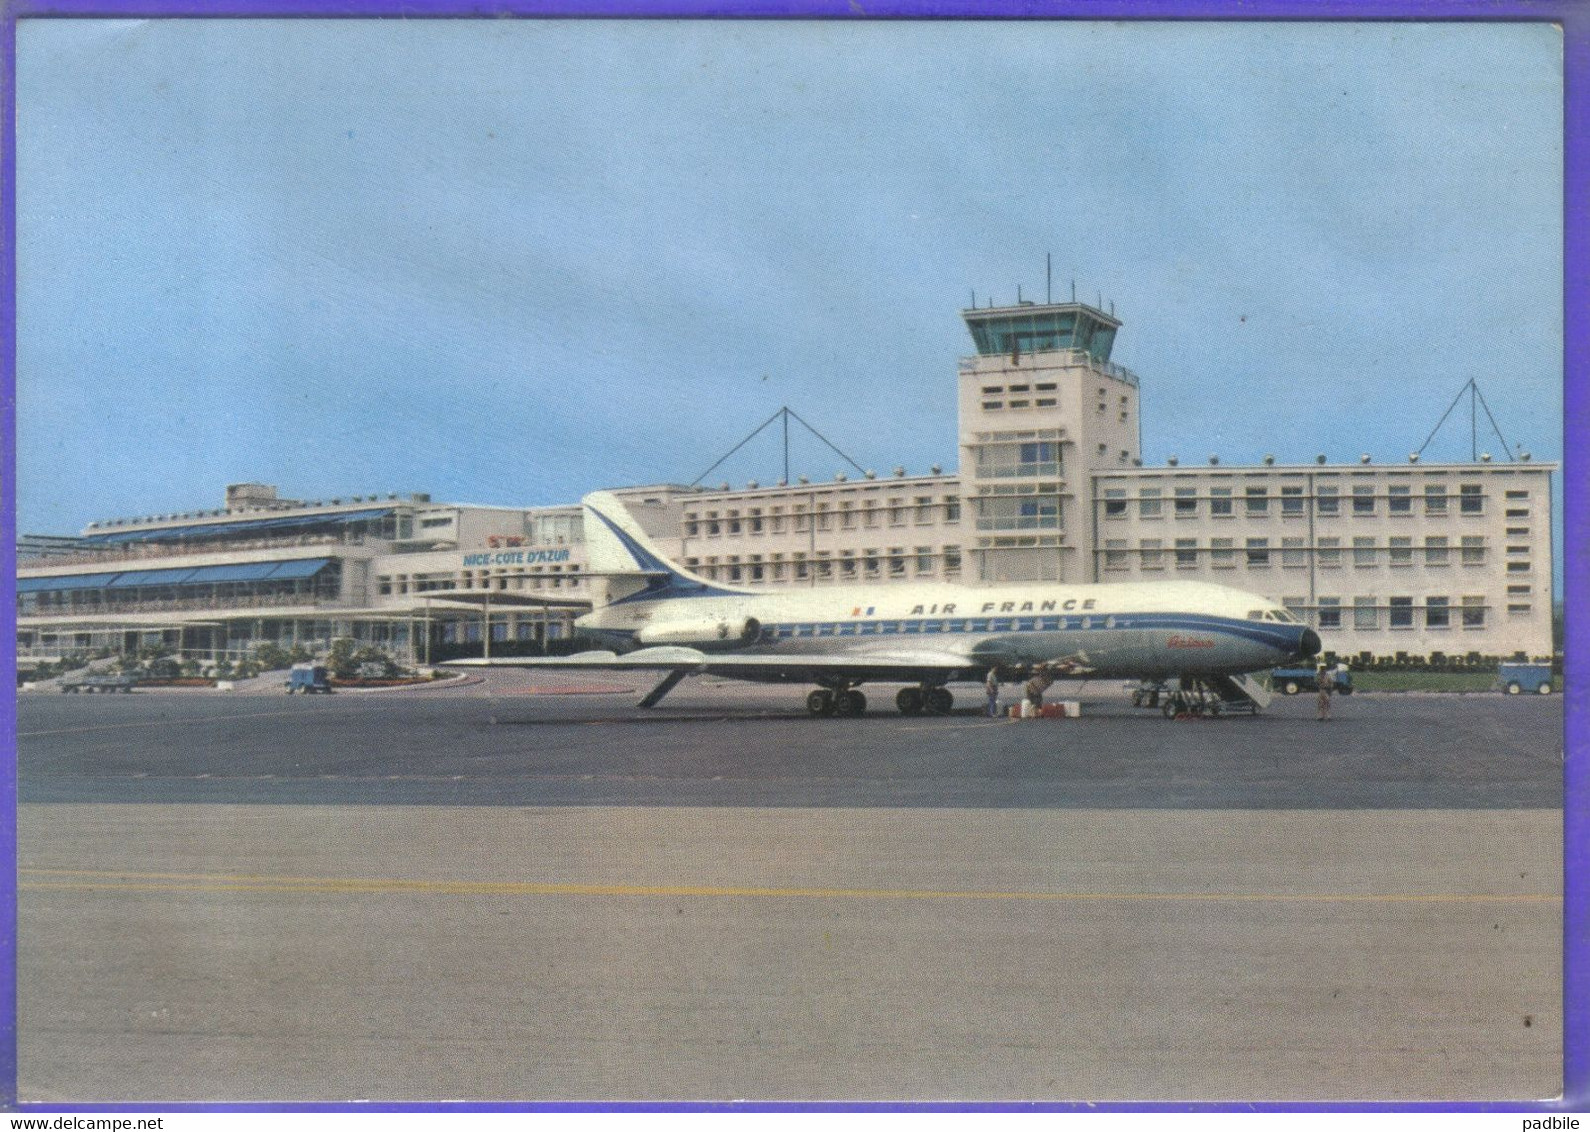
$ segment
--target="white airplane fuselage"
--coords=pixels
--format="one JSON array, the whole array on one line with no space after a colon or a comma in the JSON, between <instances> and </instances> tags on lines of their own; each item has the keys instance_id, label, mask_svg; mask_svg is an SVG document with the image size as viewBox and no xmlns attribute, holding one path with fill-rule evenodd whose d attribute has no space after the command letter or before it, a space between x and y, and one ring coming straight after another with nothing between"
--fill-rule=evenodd
<instances>
[{"instance_id":1,"label":"white airplane fuselage","mask_svg":"<svg viewBox=\"0 0 1590 1132\"><path fill-rule=\"evenodd\" d=\"M576 621L576 632L594 644L622 652L655 646L681 646L718 654L845 656L893 652L963 658L967 668L1071 661L1076 674L1103 677L1160 678L1253 672L1315 654L1319 649L1319 636L1270 600L1227 587L1195 582L1071 585L1036 582L981 586L945 584L833 586L797 591L731 592L708 586L687 595L643 591L621 597Z\"/></svg>"}]
</instances>

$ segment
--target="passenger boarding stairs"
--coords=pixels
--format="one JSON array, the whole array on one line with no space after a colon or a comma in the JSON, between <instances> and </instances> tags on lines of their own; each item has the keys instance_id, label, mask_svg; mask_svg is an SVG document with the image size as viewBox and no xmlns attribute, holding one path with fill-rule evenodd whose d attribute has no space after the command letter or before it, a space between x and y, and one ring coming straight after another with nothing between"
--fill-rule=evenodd
<instances>
[{"instance_id":1,"label":"passenger boarding stairs","mask_svg":"<svg viewBox=\"0 0 1590 1132\"><path fill-rule=\"evenodd\" d=\"M1262 683L1258 673L1215 676L1209 679L1208 684L1220 697L1223 711L1245 711L1255 713L1269 705L1273 697L1272 691Z\"/></svg>"}]
</instances>

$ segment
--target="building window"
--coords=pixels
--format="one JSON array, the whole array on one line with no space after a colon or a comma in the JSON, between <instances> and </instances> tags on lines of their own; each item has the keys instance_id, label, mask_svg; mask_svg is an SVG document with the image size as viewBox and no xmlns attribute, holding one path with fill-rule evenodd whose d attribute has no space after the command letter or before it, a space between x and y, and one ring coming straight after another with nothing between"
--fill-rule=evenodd
<instances>
[{"instance_id":1,"label":"building window","mask_svg":"<svg viewBox=\"0 0 1590 1132\"><path fill-rule=\"evenodd\" d=\"M918 575L927 575L933 573L934 566L932 548L918 546L916 550L916 571Z\"/></svg>"},{"instance_id":2,"label":"building window","mask_svg":"<svg viewBox=\"0 0 1590 1132\"><path fill-rule=\"evenodd\" d=\"M1144 570L1159 570L1164 568L1162 540L1156 539L1144 539L1141 544L1141 565Z\"/></svg>"},{"instance_id":3,"label":"building window","mask_svg":"<svg viewBox=\"0 0 1590 1132\"><path fill-rule=\"evenodd\" d=\"M920 496L915 499L916 506L915 517L916 525L930 525L933 520L933 501L931 496Z\"/></svg>"},{"instance_id":4,"label":"building window","mask_svg":"<svg viewBox=\"0 0 1590 1132\"><path fill-rule=\"evenodd\" d=\"M945 496L944 503L945 519L946 523L958 523L961 517L960 500L958 496Z\"/></svg>"},{"instance_id":5,"label":"building window","mask_svg":"<svg viewBox=\"0 0 1590 1132\"><path fill-rule=\"evenodd\" d=\"M1389 561L1391 566L1410 566L1413 561L1412 537L1393 536L1389 540Z\"/></svg>"},{"instance_id":6,"label":"building window","mask_svg":"<svg viewBox=\"0 0 1590 1132\"><path fill-rule=\"evenodd\" d=\"M1461 561L1464 566L1477 565L1483 565L1485 561L1485 541L1484 536L1461 536Z\"/></svg>"},{"instance_id":7,"label":"building window","mask_svg":"<svg viewBox=\"0 0 1590 1132\"><path fill-rule=\"evenodd\" d=\"M1354 563L1356 567L1371 567L1375 565L1375 543L1373 537L1354 537L1353 541L1354 553Z\"/></svg>"},{"instance_id":8,"label":"building window","mask_svg":"<svg viewBox=\"0 0 1590 1132\"><path fill-rule=\"evenodd\" d=\"M1462 624L1465 629L1472 629L1485 628L1485 598L1481 596L1464 596L1461 600L1461 608Z\"/></svg>"},{"instance_id":9,"label":"building window","mask_svg":"<svg viewBox=\"0 0 1590 1132\"><path fill-rule=\"evenodd\" d=\"M1306 543L1302 537L1290 537L1282 539L1282 566L1292 568L1305 567L1307 563Z\"/></svg>"},{"instance_id":10,"label":"building window","mask_svg":"<svg viewBox=\"0 0 1590 1132\"><path fill-rule=\"evenodd\" d=\"M959 575L961 571L961 551L959 546L945 546L943 552L944 573L946 577Z\"/></svg>"},{"instance_id":11,"label":"building window","mask_svg":"<svg viewBox=\"0 0 1590 1132\"><path fill-rule=\"evenodd\" d=\"M1411 629L1413 625L1413 597L1391 597L1389 601L1389 624L1391 629Z\"/></svg>"},{"instance_id":12,"label":"building window","mask_svg":"<svg viewBox=\"0 0 1590 1132\"><path fill-rule=\"evenodd\" d=\"M905 564L904 549L900 547L893 547L889 548L888 567L890 578L905 578Z\"/></svg>"},{"instance_id":13,"label":"building window","mask_svg":"<svg viewBox=\"0 0 1590 1132\"><path fill-rule=\"evenodd\" d=\"M1334 537L1322 537L1317 540L1317 564L1322 567L1338 567L1341 561L1340 540Z\"/></svg>"},{"instance_id":14,"label":"building window","mask_svg":"<svg viewBox=\"0 0 1590 1132\"><path fill-rule=\"evenodd\" d=\"M1059 501L1051 496L1019 499L1018 508L1020 519L1017 525L1019 529L1056 529L1059 525Z\"/></svg>"},{"instance_id":15,"label":"building window","mask_svg":"<svg viewBox=\"0 0 1590 1132\"><path fill-rule=\"evenodd\" d=\"M1341 629L1341 618L1340 599L1333 597L1319 597L1318 602L1317 616L1319 629Z\"/></svg>"},{"instance_id":16,"label":"building window","mask_svg":"<svg viewBox=\"0 0 1590 1132\"><path fill-rule=\"evenodd\" d=\"M1177 569L1193 569L1197 567L1197 539L1179 539L1175 539L1175 557Z\"/></svg>"},{"instance_id":17,"label":"building window","mask_svg":"<svg viewBox=\"0 0 1590 1132\"><path fill-rule=\"evenodd\" d=\"M1266 488L1261 486L1251 486L1246 488L1245 497L1246 513L1250 515L1263 515L1267 513L1268 507L1268 493Z\"/></svg>"},{"instance_id":18,"label":"building window","mask_svg":"<svg viewBox=\"0 0 1590 1132\"><path fill-rule=\"evenodd\" d=\"M1105 497L1104 513L1106 518L1124 518L1126 513L1126 489L1106 489L1104 493Z\"/></svg>"},{"instance_id":19,"label":"building window","mask_svg":"<svg viewBox=\"0 0 1590 1132\"><path fill-rule=\"evenodd\" d=\"M1231 488L1211 488L1210 495L1211 514L1218 517L1230 517L1234 514Z\"/></svg>"},{"instance_id":20,"label":"building window","mask_svg":"<svg viewBox=\"0 0 1590 1132\"><path fill-rule=\"evenodd\" d=\"M1375 597L1354 597L1354 630L1370 630L1378 628L1378 610Z\"/></svg>"},{"instance_id":21,"label":"building window","mask_svg":"<svg viewBox=\"0 0 1590 1132\"><path fill-rule=\"evenodd\" d=\"M1530 563L1526 561L1522 562L1516 561L1507 562L1507 571L1510 573L1526 573L1530 571L1531 567Z\"/></svg>"},{"instance_id":22,"label":"building window","mask_svg":"<svg viewBox=\"0 0 1590 1132\"><path fill-rule=\"evenodd\" d=\"M1450 616L1449 599L1445 597L1427 596L1425 600L1425 619L1426 627L1444 629L1450 626Z\"/></svg>"},{"instance_id":23,"label":"building window","mask_svg":"<svg viewBox=\"0 0 1590 1132\"><path fill-rule=\"evenodd\" d=\"M1483 514L1484 504L1483 486L1479 484L1464 484L1459 486L1460 513L1467 515Z\"/></svg>"},{"instance_id":24,"label":"building window","mask_svg":"<svg viewBox=\"0 0 1590 1132\"><path fill-rule=\"evenodd\" d=\"M1334 516L1339 514L1339 507L1338 488L1333 486L1319 486L1316 492L1316 505L1317 513L1322 516Z\"/></svg>"},{"instance_id":25,"label":"building window","mask_svg":"<svg viewBox=\"0 0 1590 1132\"><path fill-rule=\"evenodd\" d=\"M1211 540L1211 550L1210 557L1212 565L1217 568L1234 568L1235 561L1234 538L1217 538Z\"/></svg>"},{"instance_id":26,"label":"building window","mask_svg":"<svg viewBox=\"0 0 1590 1132\"><path fill-rule=\"evenodd\" d=\"M817 506L817 516L816 514L817 528L820 531L829 531L831 528L832 517L827 504L819 503Z\"/></svg>"},{"instance_id":27,"label":"building window","mask_svg":"<svg viewBox=\"0 0 1590 1132\"><path fill-rule=\"evenodd\" d=\"M1375 499L1373 486L1367 485L1353 486L1353 515L1373 515L1375 511Z\"/></svg>"},{"instance_id":28,"label":"building window","mask_svg":"<svg viewBox=\"0 0 1590 1132\"><path fill-rule=\"evenodd\" d=\"M1142 488L1140 495L1140 518L1159 518L1162 512L1161 489L1157 488Z\"/></svg>"},{"instance_id":29,"label":"building window","mask_svg":"<svg viewBox=\"0 0 1590 1132\"><path fill-rule=\"evenodd\" d=\"M1425 502L1425 514L1430 515L1445 515L1447 511L1447 496L1444 484L1427 484L1424 490Z\"/></svg>"},{"instance_id":30,"label":"building window","mask_svg":"<svg viewBox=\"0 0 1590 1132\"><path fill-rule=\"evenodd\" d=\"M1290 516L1300 515L1304 514L1303 486L1296 486L1284 486L1280 487L1282 514Z\"/></svg>"},{"instance_id":31,"label":"building window","mask_svg":"<svg viewBox=\"0 0 1590 1132\"><path fill-rule=\"evenodd\" d=\"M1197 516L1198 506L1196 488L1188 487L1179 487L1174 489L1175 500L1174 505L1174 511L1177 518L1188 518Z\"/></svg>"},{"instance_id":32,"label":"building window","mask_svg":"<svg viewBox=\"0 0 1590 1132\"><path fill-rule=\"evenodd\" d=\"M1106 570L1124 570L1127 565L1127 539L1111 539L1105 541L1105 560L1104 565Z\"/></svg>"},{"instance_id":33,"label":"building window","mask_svg":"<svg viewBox=\"0 0 1590 1132\"><path fill-rule=\"evenodd\" d=\"M1428 536L1425 541L1425 562L1427 566L1446 566L1449 560L1448 539L1443 536Z\"/></svg>"},{"instance_id":34,"label":"building window","mask_svg":"<svg viewBox=\"0 0 1590 1132\"><path fill-rule=\"evenodd\" d=\"M1268 567L1270 563L1270 555L1268 539L1264 538L1248 538L1245 545L1247 566L1251 568Z\"/></svg>"},{"instance_id":35,"label":"building window","mask_svg":"<svg viewBox=\"0 0 1590 1132\"><path fill-rule=\"evenodd\" d=\"M1388 487L1388 512L1392 514L1411 514L1411 488L1407 485L1393 485Z\"/></svg>"},{"instance_id":36,"label":"building window","mask_svg":"<svg viewBox=\"0 0 1590 1132\"><path fill-rule=\"evenodd\" d=\"M881 561L878 552L875 548L866 548L863 553L863 568L865 577L869 579L878 579L880 574Z\"/></svg>"},{"instance_id":37,"label":"building window","mask_svg":"<svg viewBox=\"0 0 1590 1132\"><path fill-rule=\"evenodd\" d=\"M889 498L889 523L891 527L897 527L905 525L905 515L902 498Z\"/></svg>"},{"instance_id":38,"label":"building window","mask_svg":"<svg viewBox=\"0 0 1590 1132\"><path fill-rule=\"evenodd\" d=\"M1016 473L1023 476L1052 475L1059 474L1059 447L1057 442L1047 441L1020 443L1018 450L1018 462Z\"/></svg>"}]
</instances>

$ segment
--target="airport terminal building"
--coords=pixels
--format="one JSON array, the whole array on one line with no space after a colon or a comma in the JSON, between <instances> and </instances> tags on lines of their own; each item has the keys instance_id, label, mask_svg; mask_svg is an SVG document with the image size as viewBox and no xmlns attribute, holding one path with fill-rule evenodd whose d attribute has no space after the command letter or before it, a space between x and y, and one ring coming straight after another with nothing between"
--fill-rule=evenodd
<instances>
[{"instance_id":1,"label":"airport terminal building","mask_svg":"<svg viewBox=\"0 0 1590 1132\"><path fill-rule=\"evenodd\" d=\"M1318 628L1328 650L1342 656L1548 656L1552 653L1552 464L1521 460L1441 463L1275 465L1142 466L1136 375L1109 360L1120 321L1095 306L1073 302L963 310L975 349L958 366L959 472L911 476L903 471L732 489L660 485L617 489L643 526L681 563L713 580L758 588L911 581L1216 582L1268 596ZM264 641L323 650L341 636L376 645L412 662L570 647L573 619L603 598L604 580L587 573L579 505L515 508L437 503L424 494L371 495L315 501L285 499L267 484L237 484L219 509L95 522L77 536L22 536L18 556L18 654L23 663L74 653L159 647L201 660L243 657Z\"/></svg>"}]
</instances>

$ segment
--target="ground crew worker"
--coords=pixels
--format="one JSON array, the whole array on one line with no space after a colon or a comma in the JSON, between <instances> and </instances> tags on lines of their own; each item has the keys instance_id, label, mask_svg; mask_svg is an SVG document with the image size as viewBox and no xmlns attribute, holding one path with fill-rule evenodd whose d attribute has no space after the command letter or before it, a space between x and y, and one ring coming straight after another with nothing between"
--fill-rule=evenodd
<instances>
[{"instance_id":1,"label":"ground crew worker","mask_svg":"<svg viewBox=\"0 0 1590 1132\"><path fill-rule=\"evenodd\" d=\"M1046 665L1039 664L1025 687L1026 699L1031 706L1034 718L1041 713L1044 692L1054 682Z\"/></svg>"},{"instance_id":2,"label":"ground crew worker","mask_svg":"<svg viewBox=\"0 0 1590 1132\"><path fill-rule=\"evenodd\" d=\"M1334 680L1334 672L1321 663L1316 671L1317 695L1317 720L1324 721L1330 719L1330 703Z\"/></svg>"},{"instance_id":3,"label":"ground crew worker","mask_svg":"<svg viewBox=\"0 0 1590 1132\"><path fill-rule=\"evenodd\" d=\"M987 715L991 718L997 718L999 714L999 704L1000 684L996 668L990 668L985 679L985 690L987 697Z\"/></svg>"}]
</instances>

